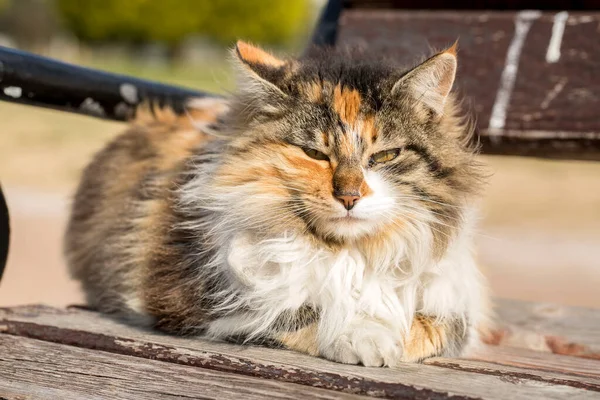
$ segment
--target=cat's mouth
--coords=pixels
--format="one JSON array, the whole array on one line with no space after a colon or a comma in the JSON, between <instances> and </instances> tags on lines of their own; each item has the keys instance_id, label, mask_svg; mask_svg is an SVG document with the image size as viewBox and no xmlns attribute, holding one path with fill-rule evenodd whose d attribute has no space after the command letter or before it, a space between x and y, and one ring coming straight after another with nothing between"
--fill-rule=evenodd
<instances>
[{"instance_id":1,"label":"cat's mouth","mask_svg":"<svg viewBox=\"0 0 600 400\"><path fill-rule=\"evenodd\" d=\"M345 215L336 217L333 217L332 220L338 222L358 222L363 221L366 219L358 217L356 214L349 212L348 211Z\"/></svg>"}]
</instances>

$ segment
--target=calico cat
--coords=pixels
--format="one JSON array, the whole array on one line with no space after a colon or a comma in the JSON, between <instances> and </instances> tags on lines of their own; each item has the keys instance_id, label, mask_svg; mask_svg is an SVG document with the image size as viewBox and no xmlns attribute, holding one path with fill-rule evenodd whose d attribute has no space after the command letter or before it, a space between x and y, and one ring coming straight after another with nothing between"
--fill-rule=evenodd
<instances>
[{"instance_id":1,"label":"calico cat","mask_svg":"<svg viewBox=\"0 0 600 400\"><path fill-rule=\"evenodd\" d=\"M76 195L66 237L66 256L74 277L81 282L91 305L104 312L176 334L200 335L214 339L275 345L340 362L370 366L391 366L439 355L457 356L479 341L479 329L487 315L485 282L476 265L471 247L476 203L482 183L481 170L469 141L473 128L460 114L451 91L457 66L455 45L407 71L385 61L373 61L331 50L314 51L298 59L282 59L249 44L238 41L233 54L241 76L237 93L226 99L201 99L190 102L186 116L162 109L151 115L140 111L129 129L100 152L86 169Z\"/></svg>"}]
</instances>

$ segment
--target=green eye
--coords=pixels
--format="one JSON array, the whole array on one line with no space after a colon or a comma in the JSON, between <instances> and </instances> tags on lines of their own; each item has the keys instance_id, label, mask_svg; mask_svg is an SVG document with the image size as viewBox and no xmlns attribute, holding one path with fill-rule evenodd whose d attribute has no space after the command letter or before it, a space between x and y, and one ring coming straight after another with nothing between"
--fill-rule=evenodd
<instances>
[{"instance_id":1,"label":"green eye","mask_svg":"<svg viewBox=\"0 0 600 400\"><path fill-rule=\"evenodd\" d=\"M400 149L394 149L390 150L387 150L376 153L371 156L369 163L371 165L389 162L396 158L400 153Z\"/></svg>"},{"instance_id":2,"label":"green eye","mask_svg":"<svg viewBox=\"0 0 600 400\"><path fill-rule=\"evenodd\" d=\"M329 161L329 157L323 153L317 150L308 148L302 148L305 153L310 157L314 159L319 160Z\"/></svg>"}]
</instances>

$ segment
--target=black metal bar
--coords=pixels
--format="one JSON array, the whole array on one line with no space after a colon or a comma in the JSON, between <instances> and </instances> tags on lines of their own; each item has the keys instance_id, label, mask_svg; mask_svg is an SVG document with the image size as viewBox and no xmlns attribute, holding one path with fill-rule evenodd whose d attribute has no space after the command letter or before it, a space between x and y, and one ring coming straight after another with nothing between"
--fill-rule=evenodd
<instances>
[{"instance_id":1,"label":"black metal bar","mask_svg":"<svg viewBox=\"0 0 600 400\"><path fill-rule=\"evenodd\" d=\"M22 51L0 47L0 100L29 105L49 108L114 120L124 121L134 116L136 106L142 101L150 101L163 105L168 104L177 111L182 111L186 100L192 97L217 96L210 94L175 86L167 85L123 75L114 74L68 64Z\"/></svg>"},{"instance_id":2,"label":"black metal bar","mask_svg":"<svg viewBox=\"0 0 600 400\"><path fill-rule=\"evenodd\" d=\"M10 239L10 224L9 219L8 208L2 191L2 187L0 185L0 281L1 283L3 272L7 262Z\"/></svg>"},{"instance_id":3,"label":"black metal bar","mask_svg":"<svg viewBox=\"0 0 600 400\"><path fill-rule=\"evenodd\" d=\"M322 13L312 38L312 44L316 46L331 46L335 45L337 37L338 24L342 9L344 8L344 0L329 0Z\"/></svg>"}]
</instances>

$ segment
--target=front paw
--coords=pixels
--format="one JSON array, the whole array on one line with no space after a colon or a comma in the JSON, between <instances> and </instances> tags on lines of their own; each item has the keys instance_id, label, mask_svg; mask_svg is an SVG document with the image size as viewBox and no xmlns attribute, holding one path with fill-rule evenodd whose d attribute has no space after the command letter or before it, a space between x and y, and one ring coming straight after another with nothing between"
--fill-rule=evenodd
<instances>
[{"instance_id":1,"label":"front paw","mask_svg":"<svg viewBox=\"0 0 600 400\"><path fill-rule=\"evenodd\" d=\"M395 335L390 329L376 322L367 321L363 321L359 324L355 324L343 334L336 338L332 344L321 350L322 356L333 361L349 364L360 364L370 367L392 366L396 365L400 362L402 355L402 339L399 335Z\"/></svg>"}]
</instances>

